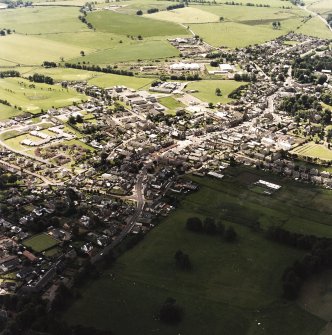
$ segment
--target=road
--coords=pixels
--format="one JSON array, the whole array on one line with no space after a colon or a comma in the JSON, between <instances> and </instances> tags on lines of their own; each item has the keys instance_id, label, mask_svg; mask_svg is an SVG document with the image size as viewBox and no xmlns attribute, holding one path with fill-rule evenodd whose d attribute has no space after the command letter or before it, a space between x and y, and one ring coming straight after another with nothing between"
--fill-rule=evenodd
<instances>
[{"instance_id":1,"label":"road","mask_svg":"<svg viewBox=\"0 0 332 335\"><path fill-rule=\"evenodd\" d=\"M298 6L307 12L314 17L317 16L328 28L332 33L332 28L328 23L326 19L319 14L307 8L307 6ZM318 1L314 3L320 2L321 1ZM315 3L310 4L312 5Z\"/></svg>"},{"instance_id":2,"label":"road","mask_svg":"<svg viewBox=\"0 0 332 335\"><path fill-rule=\"evenodd\" d=\"M148 173L144 167L142 171L139 175L135 187L135 194L133 198L137 203L136 209L129 222L119 235L112 242L112 243L107 246L100 252L90 259L92 264L102 259L106 255L124 239L132 229L136 223L140 216L143 210L145 203L144 192L143 181Z\"/></svg>"}]
</instances>

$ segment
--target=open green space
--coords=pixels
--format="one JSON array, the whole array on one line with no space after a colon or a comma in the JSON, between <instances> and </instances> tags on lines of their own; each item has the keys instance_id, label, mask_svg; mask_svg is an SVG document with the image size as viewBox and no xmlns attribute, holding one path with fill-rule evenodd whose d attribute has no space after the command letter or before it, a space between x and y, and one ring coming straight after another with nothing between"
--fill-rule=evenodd
<instances>
[{"instance_id":1,"label":"open green space","mask_svg":"<svg viewBox=\"0 0 332 335\"><path fill-rule=\"evenodd\" d=\"M59 241L48 235L43 233L43 234L36 235L23 241L23 245L32 249L36 252L41 252L45 250L49 249L59 244Z\"/></svg>"},{"instance_id":2,"label":"open green space","mask_svg":"<svg viewBox=\"0 0 332 335\"><path fill-rule=\"evenodd\" d=\"M22 114L22 112L12 107L5 105L4 105L0 103L0 120L5 120Z\"/></svg>"},{"instance_id":3,"label":"open green space","mask_svg":"<svg viewBox=\"0 0 332 335\"><path fill-rule=\"evenodd\" d=\"M307 35L322 38L327 38L332 39L332 33L322 21L317 17L314 17L309 20L296 31L297 33L301 33Z\"/></svg>"},{"instance_id":4,"label":"open green space","mask_svg":"<svg viewBox=\"0 0 332 335\"><path fill-rule=\"evenodd\" d=\"M74 102L78 102L82 100L87 100L87 96L77 93L76 91L68 89L64 89L59 86L35 83L32 83L26 79L18 78L8 78L4 79L0 79L0 94L1 98L10 102L12 106L21 107L23 112L38 113L52 107L61 107L70 105Z\"/></svg>"},{"instance_id":5,"label":"open green space","mask_svg":"<svg viewBox=\"0 0 332 335\"><path fill-rule=\"evenodd\" d=\"M70 60L72 62L88 62L91 64L107 64L119 62L133 61L142 60L164 58L178 56L179 54L178 50L165 40L145 40L141 41L137 41L136 43L126 44L118 44L116 47L95 52L91 53L86 56Z\"/></svg>"},{"instance_id":6,"label":"open green space","mask_svg":"<svg viewBox=\"0 0 332 335\"><path fill-rule=\"evenodd\" d=\"M302 309L295 303L286 302L281 299L281 277L285 268L298 258L303 256L304 252L275 243L266 239L263 232L250 229L248 225L258 221L265 228L270 225L280 225L301 232L327 236L332 236L332 229L330 218L332 211L330 204L332 193L309 185L300 184L258 171L241 168L236 168L228 171L224 180L196 177L192 179L200 184L199 192L186 196L181 202L178 209L151 231L142 242L119 258L111 268L102 274L101 278L90 283L81 289L82 297L76 301L65 314L65 320L74 324L78 323L112 330L117 334L149 334L158 329L158 334L189 334L280 335L318 335L325 322ZM185 230L186 219L193 216L205 217L210 216L222 221L226 226L232 225L238 233L238 241L234 243L227 243L219 237L193 233ZM168 326L157 321L154 316L160 306L167 297L175 298L184 311L184 319L178 326ZM282 185L282 189L271 196L258 194L250 190L249 186L259 178ZM183 271L176 268L174 254L179 249L188 254L192 263L192 271ZM294 195L301 194L301 198Z\"/></svg>"},{"instance_id":7,"label":"open green space","mask_svg":"<svg viewBox=\"0 0 332 335\"><path fill-rule=\"evenodd\" d=\"M293 150L292 153L294 153L301 157L305 157L316 158L322 160L332 160L332 150L328 149L327 147L321 144L317 144L313 142L309 142Z\"/></svg>"},{"instance_id":8,"label":"open green space","mask_svg":"<svg viewBox=\"0 0 332 335\"><path fill-rule=\"evenodd\" d=\"M77 46L55 41L49 40L35 36L27 35L12 34L1 38L0 57L0 65L7 66L9 62L11 66L19 64L24 65L41 65L46 60L51 61L60 62L62 58L66 59L68 58L79 57L81 48Z\"/></svg>"},{"instance_id":9,"label":"open green space","mask_svg":"<svg viewBox=\"0 0 332 335\"><path fill-rule=\"evenodd\" d=\"M121 35L129 35L136 36L141 35L142 37L163 36L182 35L186 35L188 34L187 30L183 27L174 23L171 23L163 21L159 21L137 16L122 14L117 13L113 11L97 11L92 13L88 14L87 19L95 27L97 31L113 33Z\"/></svg>"},{"instance_id":10,"label":"open green space","mask_svg":"<svg viewBox=\"0 0 332 335\"><path fill-rule=\"evenodd\" d=\"M138 89L146 87L147 89L154 79L152 78L142 78L125 76L110 74L104 74L90 80L89 81L89 85L94 85L105 88L119 85L120 86L125 86L129 88Z\"/></svg>"},{"instance_id":11,"label":"open green space","mask_svg":"<svg viewBox=\"0 0 332 335\"><path fill-rule=\"evenodd\" d=\"M175 99L174 97L170 96L168 97L164 97L159 99L158 102L167 108L168 108L167 113L168 114L175 114L176 110L179 108L185 107L185 105L181 102Z\"/></svg>"},{"instance_id":12,"label":"open green space","mask_svg":"<svg viewBox=\"0 0 332 335\"><path fill-rule=\"evenodd\" d=\"M40 7L18 8L10 10L0 11L0 18L1 26L15 30L19 34L28 35L32 34L36 35L45 34L51 34L63 32L70 32L85 31L89 30L86 25L85 25L77 18L79 14L79 8L69 7L53 7Z\"/></svg>"},{"instance_id":13,"label":"open green space","mask_svg":"<svg viewBox=\"0 0 332 335\"><path fill-rule=\"evenodd\" d=\"M198 23L215 22L219 22L220 17L214 14L198 8L192 7L187 7L183 8L169 11L161 11L156 13L150 14L146 14L145 17L153 18L156 19L169 21L179 23Z\"/></svg>"},{"instance_id":14,"label":"open green space","mask_svg":"<svg viewBox=\"0 0 332 335\"><path fill-rule=\"evenodd\" d=\"M233 101L232 99L228 98L228 96L231 92L237 88L242 85L248 84L244 82L239 82L232 80L201 80L203 81L190 82L187 86L186 90L197 90L198 92L191 94L201 100L207 102L217 103L219 102L224 104ZM217 88L220 88L222 96L216 96L215 92Z\"/></svg>"}]
</instances>

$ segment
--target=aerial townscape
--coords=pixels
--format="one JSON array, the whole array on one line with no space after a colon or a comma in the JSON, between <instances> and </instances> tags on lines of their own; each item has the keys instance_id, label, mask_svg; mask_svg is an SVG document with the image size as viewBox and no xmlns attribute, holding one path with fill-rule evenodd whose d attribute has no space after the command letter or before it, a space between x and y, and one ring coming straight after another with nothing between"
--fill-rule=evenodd
<instances>
[{"instance_id":1,"label":"aerial townscape","mask_svg":"<svg viewBox=\"0 0 332 335\"><path fill-rule=\"evenodd\" d=\"M332 0L249 0L245 2L217 0L57 0L0 0L0 335L15 335L332 335Z\"/></svg>"}]
</instances>

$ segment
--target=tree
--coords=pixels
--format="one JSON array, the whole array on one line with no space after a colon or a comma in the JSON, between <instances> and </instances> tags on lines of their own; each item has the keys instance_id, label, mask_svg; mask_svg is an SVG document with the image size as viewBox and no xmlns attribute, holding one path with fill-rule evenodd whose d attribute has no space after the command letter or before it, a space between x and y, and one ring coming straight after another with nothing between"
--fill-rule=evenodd
<instances>
[{"instance_id":1,"label":"tree","mask_svg":"<svg viewBox=\"0 0 332 335\"><path fill-rule=\"evenodd\" d=\"M214 106L212 102L209 102L208 107L211 109L213 109Z\"/></svg>"},{"instance_id":2,"label":"tree","mask_svg":"<svg viewBox=\"0 0 332 335\"><path fill-rule=\"evenodd\" d=\"M208 217L204 219L203 229L205 233L212 235L216 234L217 230L217 225L216 227L215 220L212 218Z\"/></svg>"},{"instance_id":3,"label":"tree","mask_svg":"<svg viewBox=\"0 0 332 335\"><path fill-rule=\"evenodd\" d=\"M159 317L162 322L170 324L175 324L179 323L182 319L183 318L183 314L182 310L174 298L167 298L161 307L159 313Z\"/></svg>"},{"instance_id":4,"label":"tree","mask_svg":"<svg viewBox=\"0 0 332 335\"><path fill-rule=\"evenodd\" d=\"M237 236L237 234L233 227L229 226L231 227L228 227L225 231L225 240L228 242L232 242L236 240Z\"/></svg>"},{"instance_id":5,"label":"tree","mask_svg":"<svg viewBox=\"0 0 332 335\"><path fill-rule=\"evenodd\" d=\"M188 255L184 253L180 250L179 250L175 253L174 257L176 261L176 265L181 269L183 270L187 270L191 269L191 263Z\"/></svg>"},{"instance_id":6,"label":"tree","mask_svg":"<svg viewBox=\"0 0 332 335\"><path fill-rule=\"evenodd\" d=\"M217 96L221 96L222 95L221 90L220 88L216 88L215 93Z\"/></svg>"},{"instance_id":7,"label":"tree","mask_svg":"<svg viewBox=\"0 0 332 335\"><path fill-rule=\"evenodd\" d=\"M80 54L82 57L85 56L85 52L83 50L79 52L81 53Z\"/></svg>"},{"instance_id":8,"label":"tree","mask_svg":"<svg viewBox=\"0 0 332 335\"><path fill-rule=\"evenodd\" d=\"M203 228L203 225L201 219L197 217L192 217L187 219L186 228L189 230L196 232L201 232Z\"/></svg>"},{"instance_id":9,"label":"tree","mask_svg":"<svg viewBox=\"0 0 332 335\"><path fill-rule=\"evenodd\" d=\"M140 15L138 16L143 15L143 11L142 10L138 10L136 13L136 15Z\"/></svg>"}]
</instances>

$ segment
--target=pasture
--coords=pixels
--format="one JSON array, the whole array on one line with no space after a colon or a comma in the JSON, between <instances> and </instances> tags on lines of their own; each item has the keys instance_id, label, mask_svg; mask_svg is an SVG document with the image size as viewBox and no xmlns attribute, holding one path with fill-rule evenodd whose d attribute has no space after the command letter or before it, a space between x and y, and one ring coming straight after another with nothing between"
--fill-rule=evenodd
<instances>
[{"instance_id":1,"label":"pasture","mask_svg":"<svg viewBox=\"0 0 332 335\"><path fill-rule=\"evenodd\" d=\"M219 102L223 104L233 101L232 99L228 98L229 93L230 93L237 88L242 85L249 84L244 82L239 82L232 80L206 80L200 81L190 82L187 86L187 90L196 90L199 92L193 93L189 93L201 100L207 102L211 102L215 104ZM222 96L216 96L215 92L217 88L220 88Z\"/></svg>"},{"instance_id":2,"label":"pasture","mask_svg":"<svg viewBox=\"0 0 332 335\"><path fill-rule=\"evenodd\" d=\"M310 142L294 149L291 153L296 154L300 157L305 157L316 158L322 160L332 160L332 150L328 149L326 146L312 142Z\"/></svg>"},{"instance_id":3,"label":"pasture","mask_svg":"<svg viewBox=\"0 0 332 335\"><path fill-rule=\"evenodd\" d=\"M158 328L158 334L222 334L243 335L243 334L296 335L318 334L325 322L303 310L295 303L286 303L281 298L281 276L285 267L303 255L301 251L274 243L266 239L262 232L255 232L247 226L258 219L262 227L274 224L285 225L287 219L301 222L309 210L318 215L316 221L311 222L312 229L319 235L320 216L326 223L331 212L331 207L326 214L320 212L319 206L310 203L314 196L320 197L322 190L301 184L298 189L297 184L260 172L243 168L236 168L223 181L207 178L192 178L201 185L199 192L186 196L181 202L178 209L151 231L142 242L119 258L111 268L102 274L101 278L90 283L81 289L82 297L73 303L65 315L65 320L74 324L78 323L108 329L120 334L149 334ZM186 219L192 216L206 217L210 216L222 221L226 226L232 225L238 233L238 242L228 244L219 237L192 233L185 229ZM161 323L154 318L159 306L168 297L175 298L184 311L184 319L179 325L169 326ZM259 195L249 190L248 185L260 178L281 184L283 188L272 196ZM178 248L188 254L192 263L192 270L183 272L175 267L174 255ZM300 192L303 197L300 202L293 192ZM329 224L329 236L332 236L332 228ZM331 200L331 191L325 201Z\"/></svg>"},{"instance_id":4,"label":"pasture","mask_svg":"<svg viewBox=\"0 0 332 335\"><path fill-rule=\"evenodd\" d=\"M33 251L37 252L41 252L45 250L49 249L59 244L59 241L48 235L43 233L43 234L36 235L23 241L23 245L32 249Z\"/></svg>"},{"instance_id":5,"label":"pasture","mask_svg":"<svg viewBox=\"0 0 332 335\"><path fill-rule=\"evenodd\" d=\"M91 53L83 57L72 59L69 61L74 62L82 61L88 62L91 64L102 64L102 65L121 62L144 60L173 57L178 56L179 54L178 50L165 40L142 40L144 41L139 41L128 44L119 44L115 47Z\"/></svg>"},{"instance_id":6,"label":"pasture","mask_svg":"<svg viewBox=\"0 0 332 335\"><path fill-rule=\"evenodd\" d=\"M88 14L87 19L95 27L97 31L114 33L120 35L127 35L136 36L141 35L142 37L182 35L188 35L187 30L179 25L163 21L152 20L148 18L124 14L120 14L113 11L99 11Z\"/></svg>"},{"instance_id":7,"label":"pasture","mask_svg":"<svg viewBox=\"0 0 332 335\"><path fill-rule=\"evenodd\" d=\"M4 105L0 103L0 120L5 120L22 114L22 111L20 111L12 107L5 105Z\"/></svg>"},{"instance_id":8,"label":"pasture","mask_svg":"<svg viewBox=\"0 0 332 335\"><path fill-rule=\"evenodd\" d=\"M87 100L87 96L77 93L76 91L64 89L59 86L53 85L34 83L22 78L8 78L4 79L0 79L0 94L1 98L10 102L12 106L21 107L23 112L27 112L35 114L52 107L61 107L70 105L74 102L78 102Z\"/></svg>"}]
</instances>

